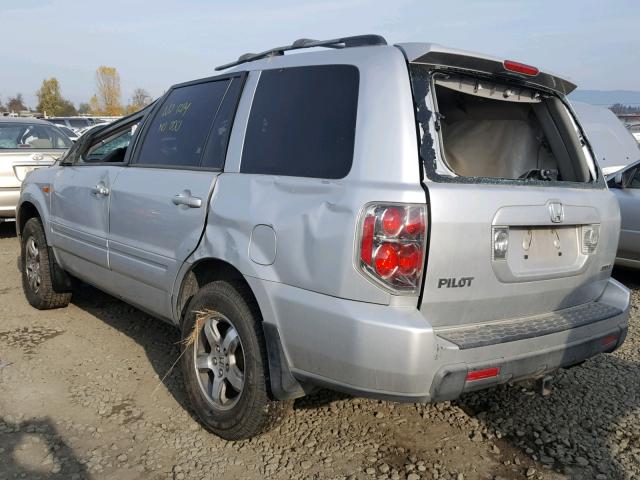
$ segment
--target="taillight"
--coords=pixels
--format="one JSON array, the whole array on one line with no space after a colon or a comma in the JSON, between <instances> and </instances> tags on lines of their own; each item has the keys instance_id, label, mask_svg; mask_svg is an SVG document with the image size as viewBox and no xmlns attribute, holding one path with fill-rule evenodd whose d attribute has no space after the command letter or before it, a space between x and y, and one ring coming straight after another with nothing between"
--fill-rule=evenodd
<instances>
[{"instance_id":1,"label":"taillight","mask_svg":"<svg viewBox=\"0 0 640 480\"><path fill-rule=\"evenodd\" d=\"M426 233L427 228L426 205L371 204L366 207L360 217L357 262L361 271L378 283L399 293L418 293L424 268Z\"/></svg>"},{"instance_id":2,"label":"taillight","mask_svg":"<svg viewBox=\"0 0 640 480\"><path fill-rule=\"evenodd\" d=\"M530 76L535 76L539 74L539 68L532 66L509 60L505 60L503 63L505 70L516 73L518 73Z\"/></svg>"}]
</instances>

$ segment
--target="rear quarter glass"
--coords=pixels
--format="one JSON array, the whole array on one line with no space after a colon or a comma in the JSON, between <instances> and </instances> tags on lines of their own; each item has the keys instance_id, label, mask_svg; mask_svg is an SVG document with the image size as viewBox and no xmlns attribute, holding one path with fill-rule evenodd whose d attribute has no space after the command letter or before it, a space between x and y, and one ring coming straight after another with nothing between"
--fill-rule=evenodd
<instances>
[{"instance_id":1,"label":"rear quarter glass","mask_svg":"<svg viewBox=\"0 0 640 480\"><path fill-rule=\"evenodd\" d=\"M359 71L354 65L316 65L263 71L256 90L247 128L240 172L248 173L336 179L345 177L350 171L353 158L356 118L358 105Z\"/></svg>"}]
</instances>

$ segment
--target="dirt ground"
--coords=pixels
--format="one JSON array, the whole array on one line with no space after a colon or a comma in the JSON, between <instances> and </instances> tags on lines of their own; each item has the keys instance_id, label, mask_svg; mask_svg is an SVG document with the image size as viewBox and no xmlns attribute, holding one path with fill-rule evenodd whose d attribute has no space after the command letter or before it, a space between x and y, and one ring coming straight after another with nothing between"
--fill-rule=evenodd
<instances>
[{"instance_id":1,"label":"dirt ground","mask_svg":"<svg viewBox=\"0 0 640 480\"><path fill-rule=\"evenodd\" d=\"M544 397L520 385L465 396L458 402L429 405L399 404L359 399L324 391L296 402L292 413L281 426L263 437L241 442L226 442L204 431L194 418L184 396L180 374L170 369L178 355L178 330L86 285L79 289L67 309L40 312L30 307L23 296L16 261L18 246L13 224L0 224L0 479L24 478L101 479L282 478L478 479L637 478L640 473L640 361L638 354L639 287L633 272L615 272L634 292L630 334L624 347L614 354L601 356L557 376L552 396Z\"/></svg>"}]
</instances>

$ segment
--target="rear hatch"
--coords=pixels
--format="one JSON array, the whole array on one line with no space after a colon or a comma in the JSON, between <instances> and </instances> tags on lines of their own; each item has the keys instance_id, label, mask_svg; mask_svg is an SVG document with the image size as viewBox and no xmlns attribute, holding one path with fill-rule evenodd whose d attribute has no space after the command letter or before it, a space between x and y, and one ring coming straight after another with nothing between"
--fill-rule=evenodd
<instances>
[{"instance_id":1,"label":"rear hatch","mask_svg":"<svg viewBox=\"0 0 640 480\"><path fill-rule=\"evenodd\" d=\"M430 217L429 250L420 309L434 327L450 327L543 314L591 302L600 296L610 275L617 244L620 218L617 204L605 185L589 147L563 96L576 87L567 81L528 66L428 45L402 47L408 59L419 130L421 159L424 166Z\"/></svg>"}]
</instances>

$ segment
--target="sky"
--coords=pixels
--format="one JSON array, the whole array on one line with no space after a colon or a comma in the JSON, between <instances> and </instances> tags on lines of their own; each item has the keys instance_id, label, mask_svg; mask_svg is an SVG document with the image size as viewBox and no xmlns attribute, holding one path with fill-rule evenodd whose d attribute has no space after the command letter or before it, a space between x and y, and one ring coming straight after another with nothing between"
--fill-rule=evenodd
<instances>
[{"instance_id":1,"label":"sky","mask_svg":"<svg viewBox=\"0 0 640 480\"><path fill-rule=\"evenodd\" d=\"M45 78L56 77L60 82L63 95L75 103L88 101L95 90L95 69L101 65L117 67L121 78L123 102L127 102L136 87L144 88L154 97L161 95L171 84L213 75L215 66L234 60L241 54L289 44L299 37L322 39L368 33L382 34L390 44L411 41L433 42L529 63L569 78L583 89L610 90L640 90L640 52L637 33L640 23L640 9L636 0L531 0L467 0L315 0L311 1L203 0L100 0L0 0L0 26L2 42L0 49L0 98L3 102L20 91L31 108L37 104L35 93Z\"/></svg>"}]
</instances>

